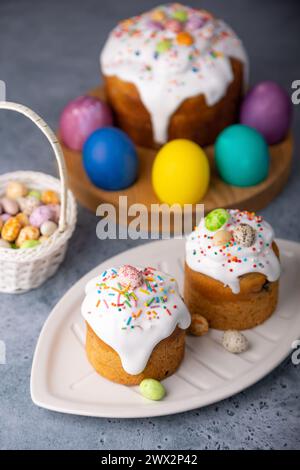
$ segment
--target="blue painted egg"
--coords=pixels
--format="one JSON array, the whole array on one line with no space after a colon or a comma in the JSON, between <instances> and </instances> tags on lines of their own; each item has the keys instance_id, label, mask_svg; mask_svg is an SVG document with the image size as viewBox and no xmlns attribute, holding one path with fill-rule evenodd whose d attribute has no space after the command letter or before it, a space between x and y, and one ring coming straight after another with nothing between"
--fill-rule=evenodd
<instances>
[{"instance_id":1,"label":"blue painted egg","mask_svg":"<svg viewBox=\"0 0 300 470\"><path fill-rule=\"evenodd\" d=\"M138 169L138 159L136 150L134 145L130 139L124 132L119 129L111 127L108 127L99 129L92 133L85 143L83 149L83 162L86 173L93 184L102 189L115 191L124 189L133 184L137 177Z\"/></svg>"},{"instance_id":2,"label":"blue painted egg","mask_svg":"<svg viewBox=\"0 0 300 470\"><path fill-rule=\"evenodd\" d=\"M268 176L270 160L268 146L265 139L259 132L252 128L241 124L237 124L228 127L221 132L218 137L215 144L215 161L217 169L222 179L227 183L231 185L245 187L255 185L263 181Z\"/></svg>"}]
</instances>

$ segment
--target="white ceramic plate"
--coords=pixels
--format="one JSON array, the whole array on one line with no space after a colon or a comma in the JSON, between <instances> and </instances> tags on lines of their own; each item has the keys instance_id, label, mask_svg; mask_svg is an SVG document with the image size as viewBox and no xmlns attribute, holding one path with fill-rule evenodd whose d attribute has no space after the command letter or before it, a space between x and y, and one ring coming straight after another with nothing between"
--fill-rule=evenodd
<instances>
[{"instance_id":1,"label":"white ceramic plate","mask_svg":"<svg viewBox=\"0 0 300 470\"><path fill-rule=\"evenodd\" d=\"M137 387L127 387L112 383L96 374L86 359L84 347L85 335L85 326L80 314L80 307L84 294L84 288L87 281L108 267L126 263L155 266L175 276L182 288L183 282L183 268L184 240L171 240L154 242L132 249L104 262L81 279L69 290L56 306L46 321L39 338L33 361L31 380L31 394L33 402L39 406L60 412L101 417L131 418L164 415L186 411L213 403L235 394L256 382L277 366L290 352L292 343L300 334L300 317L299 313L300 297L299 282L300 244L279 240L283 270L280 286L280 301L277 309L270 319L260 326L245 332L251 346L249 350L239 355L234 355L224 350L221 344L222 331L212 330L205 337L188 337L185 358L177 373L164 381L167 392L166 398L159 402L148 401L141 396Z\"/></svg>"}]
</instances>

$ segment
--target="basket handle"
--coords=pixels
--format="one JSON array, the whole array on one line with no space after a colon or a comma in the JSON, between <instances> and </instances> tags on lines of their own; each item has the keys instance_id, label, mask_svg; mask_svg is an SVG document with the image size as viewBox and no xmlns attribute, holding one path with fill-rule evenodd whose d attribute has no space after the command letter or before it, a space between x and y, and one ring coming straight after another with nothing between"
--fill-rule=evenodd
<instances>
[{"instance_id":1,"label":"basket handle","mask_svg":"<svg viewBox=\"0 0 300 470\"><path fill-rule=\"evenodd\" d=\"M15 111L25 116L31 120L42 132L48 140L54 152L58 166L59 174L61 185L61 208L59 222L59 231L64 232L66 225L67 197L67 174L65 162L63 152L61 147L58 141L56 136L52 130L47 124L39 115L29 108L21 104L15 103L14 102L0 101L0 109L4 109L11 110Z\"/></svg>"}]
</instances>

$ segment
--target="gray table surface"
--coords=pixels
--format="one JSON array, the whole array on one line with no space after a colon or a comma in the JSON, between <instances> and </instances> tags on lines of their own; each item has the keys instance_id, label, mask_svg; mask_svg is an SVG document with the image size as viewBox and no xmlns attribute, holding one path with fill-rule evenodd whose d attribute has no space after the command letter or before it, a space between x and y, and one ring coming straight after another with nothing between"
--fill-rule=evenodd
<instances>
[{"instance_id":1,"label":"gray table surface","mask_svg":"<svg viewBox=\"0 0 300 470\"><path fill-rule=\"evenodd\" d=\"M7 365L0 365L0 449L209 449L300 448L299 404L300 384L299 367L293 366L290 357L259 383L231 398L206 408L168 417L129 420L88 418L61 414L37 408L31 401L29 387L31 364L38 335L51 309L72 284L93 267L107 258L138 244L129 240L99 241L95 233L97 217L80 207L77 229L69 247L66 259L57 274L39 289L20 296L0 295L0 339L7 343ZM0 78L7 82L7 99L26 104L41 114L50 125L56 127L61 109L72 98L82 94L99 82L98 53L109 31L117 20L134 14L158 3L150 0L112 0L105 2L94 0L0 1ZM290 91L292 81L299 78L299 9L295 1L209 0L201 2L189 1L194 5L202 5L229 22L241 36L249 52L251 63L251 83L266 79L275 79ZM1 111L0 126L1 155L0 160L0 173L22 169L35 169L54 174L53 158L45 140L29 122L13 113ZM300 241L299 206L299 135L295 133L295 155L291 177L284 191L262 212L274 226L278 237ZM295 107L294 132L300 120L299 108Z\"/></svg>"}]
</instances>

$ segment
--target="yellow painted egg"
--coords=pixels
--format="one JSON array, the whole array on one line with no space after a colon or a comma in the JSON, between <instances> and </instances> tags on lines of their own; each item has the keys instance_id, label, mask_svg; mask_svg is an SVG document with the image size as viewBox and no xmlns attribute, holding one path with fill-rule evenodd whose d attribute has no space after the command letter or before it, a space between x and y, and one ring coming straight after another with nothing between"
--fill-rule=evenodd
<instances>
[{"instance_id":1,"label":"yellow painted egg","mask_svg":"<svg viewBox=\"0 0 300 470\"><path fill-rule=\"evenodd\" d=\"M194 142L184 139L176 139L164 145L158 153L155 159L152 170L152 182L154 190L159 200L171 205L177 203L181 205L201 202L208 188L210 176L210 171L208 159L202 148Z\"/></svg>"},{"instance_id":2,"label":"yellow painted egg","mask_svg":"<svg viewBox=\"0 0 300 470\"><path fill-rule=\"evenodd\" d=\"M40 230L36 227L32 226L28 225L30 226L23 227L20 232L16 241L16 245L19 249L22 246L25 241L31 240L35 240L39 239L40 235Z\"/></svg>"},{"instance_id":3,"label":"yellow painted egg","mask_svg":"<svg viewBox=\"0 0 300 470\"><path fill-rule=\"evenodd\" d=\"M60 202L60 200L59 196L56 192L51 190L46 190L48 191L43 191L41 196L41 200L43 204L59 204Z\"/></svg>"},{"instance_id":4,"label":"yellow painted egg","mask_svg":"<svg viewBox=\"0 0 300 470\"><path fill-rule=\"evenodd\" d=\"M6 221L2 229L1 235L3 239L9 242L14 242L17 238L22 227L20 223L15 217L12 217Z\"/></svg>"}]
</instances>

